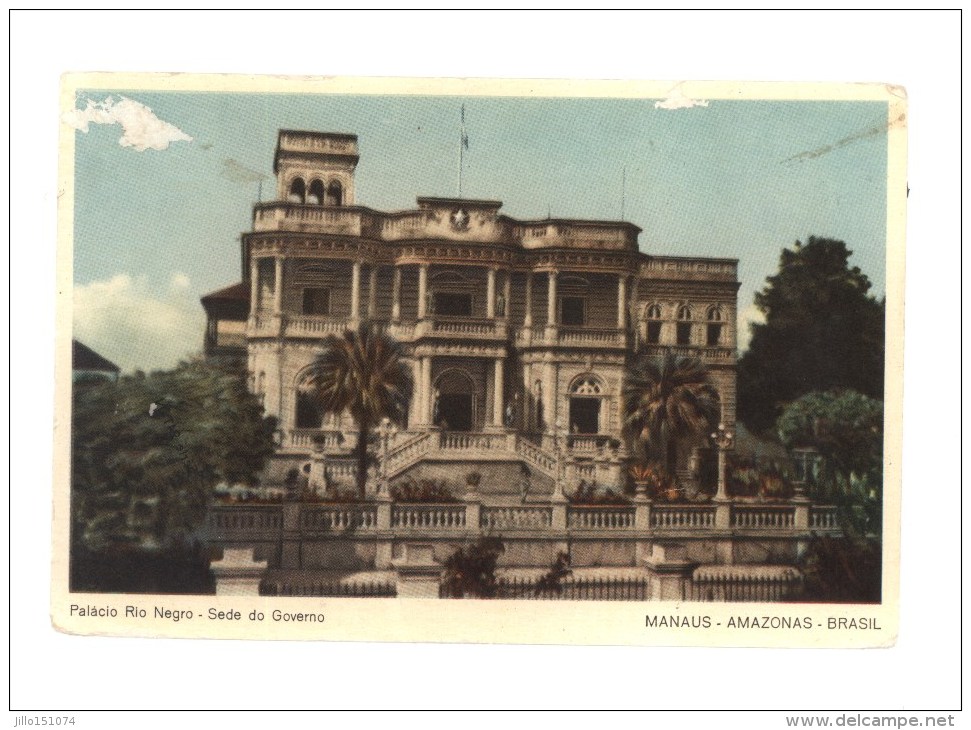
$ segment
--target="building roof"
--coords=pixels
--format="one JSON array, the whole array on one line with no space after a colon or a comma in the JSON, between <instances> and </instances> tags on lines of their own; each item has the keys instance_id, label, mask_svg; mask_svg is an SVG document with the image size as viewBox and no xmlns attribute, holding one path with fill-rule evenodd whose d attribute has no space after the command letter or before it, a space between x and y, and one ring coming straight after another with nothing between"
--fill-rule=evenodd
<instances>
[{"instance_id":1,"label":"building roof","mask_svg":"<svg viewBox=\"0 0 971 730\"><path fill-rule=\"evenodd\" d=\"M203 296L201 300L204 304L217 301L243 301L248 302L250 295L249 289L245 282L240 282L209 293Z\"/></svg>"},{"instance_id":2,"label":"building roof","mask_svg":"<svg viewBox=\"0 0 971 730\"><path fill-rule=\"evenodd\" d=\"M75 339L71 341L73 347L72 370L82 370L120 373L120 368L116 365L91 349L79 341Z\"/></svg>"}]
</instances>

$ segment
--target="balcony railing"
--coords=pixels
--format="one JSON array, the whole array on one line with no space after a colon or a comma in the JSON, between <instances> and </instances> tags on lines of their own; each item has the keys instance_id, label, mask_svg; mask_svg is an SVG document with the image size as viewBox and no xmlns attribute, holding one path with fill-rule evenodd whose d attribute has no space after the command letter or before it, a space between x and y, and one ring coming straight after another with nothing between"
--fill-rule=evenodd
<instances>
[{"instance_id":1,"label":"balcony railing","mask_svg":"<svg viewBox=\"0 0 971 730\"><path fill-rule=\"evenodd\" d=\"M628 340L626 330L614 328L574 327L562 327L533 326L528 328L521 327L516 330L515 341L518 346L551 346L604 348L605 347L626 347Z\"/></svg>"},{"instance_id":2,"label":"balcony railing","mask_svg":"<svg viewBox=\"0 0 971 730\"><path fill-rule=\"evenodd\" d=\"M736 356L735 348L728 347L718 347L652 344L647 346L648 353L656 354L669 353L676 357L683 358L697 358L707 361L725 362L734 360Z\"/></svg>"}]
</instances>

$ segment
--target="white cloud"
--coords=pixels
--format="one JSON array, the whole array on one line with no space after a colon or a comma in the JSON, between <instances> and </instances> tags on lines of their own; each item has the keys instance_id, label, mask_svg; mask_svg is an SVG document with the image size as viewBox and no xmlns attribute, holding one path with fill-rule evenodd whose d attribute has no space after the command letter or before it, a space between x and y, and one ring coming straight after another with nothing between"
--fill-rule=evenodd
<instances>
[{"instance_id":1,"label":"white cloud","mask_svg":"<svg viewBox=\"0 0 971 730\"><path fill-rule=\"evenodd\" d=\"M118 143L124 147L131 147L140 152L148 149L165 150L172 142L181 141L191 142L193 138L175 126L158 118L148 106L122 96L118 101L109 96L102 102L97 102L88 98L85 109L75 109L62 115L62 122L86 134L90 124L120 124L122 128L122 135Z\"/></svg>"},{"instance_id":2,"label":"white cloud","mask_svg":"<svg viewBox=\"0 0 971 730\"><path fill-rule=\"evenodd\" d=\"M737 346L739 354L743 353L748 349L751 339L750 323L765 323L765 316L753 303L743 310L739 311L737 319Z\"/></svg>"},{"instance_id":3,"label":"white cloud","mask_svg":"<svg viewBox=\"0 0 971 730\"><path fill-rule=\"evenodd\" d=\"M190 290L190 281L185 274L175 273L170 280L167 292L161 296L153 295L145 279L132 279L128 274L118 274L109 279L76 286L74 290L74 337L115 363L124 371L172 368L178 361L201 351L204 333L205 317L200 303Z\"/></svg>"},{"instance_id":4,"label":"white cloud","mask_svg":"<svg viewBox=\"0 0 971 730\"><path fill-rule=\"evenodd\" d=\"M670 91L667 98L661 101L655 102L654 107L658 109L672 110L696 107L707 107L710 103L706 100L699 100L690 98L684 95L679 84Z\"/></svg>"}]
</instances>

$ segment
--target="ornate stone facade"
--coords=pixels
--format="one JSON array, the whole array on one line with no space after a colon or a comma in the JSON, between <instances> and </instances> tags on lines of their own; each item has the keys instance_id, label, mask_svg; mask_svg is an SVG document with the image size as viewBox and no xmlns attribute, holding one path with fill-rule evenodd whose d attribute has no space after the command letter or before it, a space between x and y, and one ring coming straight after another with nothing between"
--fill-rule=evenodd
<instances>
[{"instance_id":1,"label":"ornate stone facade","mask_svg":"<svg viewBox=\"0 0 971 730\"><path fill-rule=\"evenodd\" d=\"M723 422L734 423L735 403L737 261L659 256L638 248L639 227L629 222L558 219L520 221L501 214L499 201L423 197L414 211L380 212L355 204L354 171L359 159L357 138L352 135L282 130L276 150L277 201L255 205L252 230L242 238L244 282L203 298L209 318L206 351L213 355L241 354L248 366L251 389L262 397L266 411L280 420L280 447L266 481L283 481L286 471L309 467L314 443L323 443L330 459L338 463L354 443L354 425L347 419L318 413L300 385L325 336L370 320L404 344L416 384L406 423L390 445L390 479L433 461L518 463L548 489L561 477L574 482L587 475L602 484L621 481L626 453L622 424L624 371L637 349L697 356L705 362L720 393ZM565 478L552 463L563 450L567 454ZM435 434L435 444L421 451L422 434Z\"/></svg>"}]
</instances>

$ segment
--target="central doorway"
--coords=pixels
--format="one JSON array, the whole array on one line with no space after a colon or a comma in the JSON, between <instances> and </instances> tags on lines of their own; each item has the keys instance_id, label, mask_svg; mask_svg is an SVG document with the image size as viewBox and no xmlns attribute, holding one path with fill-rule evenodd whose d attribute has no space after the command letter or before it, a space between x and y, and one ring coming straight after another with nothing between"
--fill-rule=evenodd
<instances>
[{"instance_id":1,"label":"central doorway","mask_svg":"<svg viewBox=\"0 0 971 730\"><path fill-rule=\"evenodd\" d=\"M439 395L439 416L437 425L445 430L458 431L471 431L473 423L473 394L453 393L449 394L443 393Z\"/></svg>"},{"instance_id":2,"label":"central doorway","mask_svg":"<svg viewBox=\"0 0 971 730\"><path fill-rule=\"evenodd\" d=\"M475 419L476 406L475 389L472 379L462 369L452 368L441 374L435 383L435 404L434 423L445 430L458 431L471 431L475 429L476 417Z\"/></svg>"}]
</instances>

